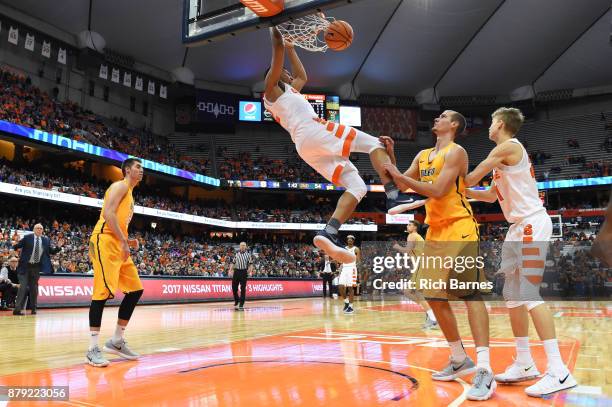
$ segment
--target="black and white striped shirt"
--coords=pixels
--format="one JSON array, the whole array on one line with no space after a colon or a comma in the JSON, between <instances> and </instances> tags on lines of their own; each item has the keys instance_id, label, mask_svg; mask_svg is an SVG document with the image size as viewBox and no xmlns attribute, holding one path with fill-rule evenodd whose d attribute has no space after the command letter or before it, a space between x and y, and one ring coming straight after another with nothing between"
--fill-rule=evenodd
<instances>
[{"instance_id":1,"label":"black and white striped shirt","mask_svg":"<svg viewBox=\"0 0 612 407\"><path fill-rule=\"evenodd\" d=\"M242 251L237 251L235 256L233 260L234 267L239 270L246 270L248 266L248 265L252 263L251 253L247 251L241 252Z\"/></svg>"}]
</instances>

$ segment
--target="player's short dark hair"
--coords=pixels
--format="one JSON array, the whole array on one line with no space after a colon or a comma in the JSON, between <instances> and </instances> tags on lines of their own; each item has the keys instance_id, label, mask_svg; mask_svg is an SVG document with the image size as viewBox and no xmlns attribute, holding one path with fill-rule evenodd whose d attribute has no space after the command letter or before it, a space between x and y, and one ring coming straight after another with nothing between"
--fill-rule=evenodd
<instances>
[{"instance_id":1,"label":"player's short dark hair","mask_svg":"<svg viewBox=\"0 0 612 407\"><path fill-rule=\"evenodd\" d=\"M450 122L457 122L458 126L456 130L455 136L458 136L463 134L466 128L466 121L465 117L461 114L455 111L452 111L450 120L452 121Z\"/></svg>"},{"instance_id":2,"label":"player's short dark hair","mask_svg":"<svg viewBox=\"0 0 612 407\"><path fill-rule=\"evenodd\" d=\"M420 223L416 220L411 220L410 219L409 224L411 224L416 227L418 228L416 229L420 228Z\"/></svg>"},{"instance_id":3,"label":"player's short dark hair","mask_svg":"<svg viewBox=\"0 0 612 407\"><path fill-rule=\"evenodd\" d=\"M130 168L137 162L142 164L142 162L140 159L132 157L130 157L122 162L121 167L122 173L125 177L126 173L126 169Z\"/></svg>"}]
</instances>

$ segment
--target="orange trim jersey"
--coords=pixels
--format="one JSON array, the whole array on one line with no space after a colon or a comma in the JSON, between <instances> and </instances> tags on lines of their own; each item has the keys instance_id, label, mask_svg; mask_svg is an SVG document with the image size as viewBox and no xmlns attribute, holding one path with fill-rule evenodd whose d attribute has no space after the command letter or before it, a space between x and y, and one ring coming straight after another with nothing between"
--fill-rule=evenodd
<instances>
[{"instance_id":1,"label":"orange trim jersey","mask_svg":"<svg viewBox=\"0 0 612 407\"><path fill-rule=\"evenodd\" d=\"M133 216L134 208L134 201L132 192L133 188L129 187L127 192L119 204L116 211L119 227L126 237L128 236L128 226ZM98 234L104 234L116 237L107 225L103 215L105 206L107 201L108 189L105 194L104 201L100 215L100 217L96 224L93 231L93 235ZM122 183L126 181L118 181Z\"/></svg>"},{"instance_id":2,"label":"orange trim jersey","mask_svg":"<svg viewBox=\"0 0 612 407\"><path fill-rule=\"evenodd\" d=\"M473 217L473 212L465 194L465 186L463 176L458 176L451 190L443 196L439 198L429 198L425 204L426 212L426 216L425 223L431 226L439 226L457 219ZM442 170L445 160L445 155L458 144L451 143L440 151L433 160L429 161L429 157L434 148L423 150L418 158L419 180L425 182L433 183L438 177Z\"/></svg>"}]
</instances>

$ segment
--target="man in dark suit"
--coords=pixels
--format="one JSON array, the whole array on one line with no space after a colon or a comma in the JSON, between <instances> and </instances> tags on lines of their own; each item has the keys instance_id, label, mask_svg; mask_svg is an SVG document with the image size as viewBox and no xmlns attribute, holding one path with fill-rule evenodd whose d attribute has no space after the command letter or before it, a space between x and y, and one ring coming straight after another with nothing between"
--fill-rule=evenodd
<instances>
[{"instance_id":1,"label":"man in dark suit","mask_svg":"<svg viewBox=\"0 0 612 407\"><path fill-rule=\"evenodd\" d=\"M329 297L333 299L333 289L332 284L336 270L336 264L331 260L327 254L325 254L319 265L320 276L323 280L323 297L326 298L327 294L327 286L329 286Z\"/></svg>"},{"instance_id":2,"label":"man in dark suit","mask_svg":"<svg viewBox=\"0 0 612 407\"><path fill-rule=\"evenodd\" d=\"M50 274L53 272L51 262L50 255L61 252L61 247L52 247L49 238L43 235L43 226L37 223L34 227L34 233L26 235L17 244L13 246L14 250L21 249L17 270L19 281L19 289L17 295L16 305L12 315L23 315L22 310L24 305L26 294L29 293L29 299L32 311L32 314L37 314L38 283L41 273Z\"/></svg>"}]
</instances>

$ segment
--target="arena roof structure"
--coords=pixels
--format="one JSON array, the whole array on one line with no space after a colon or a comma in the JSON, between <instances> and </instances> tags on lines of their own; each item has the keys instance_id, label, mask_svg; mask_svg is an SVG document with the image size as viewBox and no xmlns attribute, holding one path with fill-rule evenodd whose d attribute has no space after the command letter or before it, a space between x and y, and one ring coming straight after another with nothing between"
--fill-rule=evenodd
<instances>
[{"instance_id":1,"label":"arena roof structure","mask_svg":"<svg viewBox=\"0 0 612 407\"><path fill-rule=\"evenodd\" d=\"M531 87L536 92L565 89L604 87L612 85L611 9L609 0L360 0L330 11L331 16L351 22L355 32L355 42L346 52L301 53L313 89L335 90L352 83L361 94L415 96L427 89L434 89L438 97L468 95L508 95L520 87ZM262 74L269 64L270 47L267 29L253 31L225 40L187 50L181 40L183 0L101 0L91 2L91 30L101 33L109 48L133 57L137 61L169 71L185 63L199 80L242 86L251 89L262 81ZM59 8L57 2L32 0L2 0L4 4L75 35L88 28L90 2L79 0L64 0Z\"/></svg>"}]
</instances>

